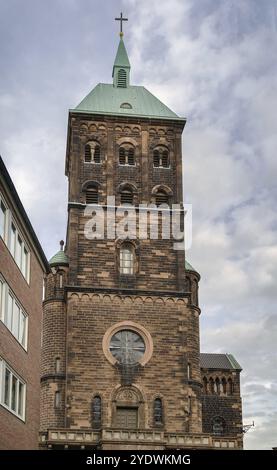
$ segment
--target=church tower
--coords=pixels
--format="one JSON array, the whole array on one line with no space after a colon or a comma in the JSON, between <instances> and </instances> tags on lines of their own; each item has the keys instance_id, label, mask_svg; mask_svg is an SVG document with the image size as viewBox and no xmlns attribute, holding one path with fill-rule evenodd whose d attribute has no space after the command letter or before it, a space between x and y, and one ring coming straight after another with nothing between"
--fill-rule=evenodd
<instances>
[{"instance_id":1,"label":"church tower","mask_svg":"<svg viewBox=\"0 0 277 470\"><path fill-rule=\"evenodd\" d=\"M68 197L68 222L65 246L50 261L51 271L46 280L44 312L41 391L41 426L40 445L52 448L122 449L209 448L214 446L213 438L202 430L202 381L200 367L198 285L200 276L185 260L185 252L174 248L173 236L161 237L161 224L156 237L138 235L153 214L161 222L164 212L172 216L174 205L180 204L182 215L182 163L181 140L186 120L178 116L142 86L131 85L131 67L121 32L120 39L112 73L113 83L97 85L76 108L69 111L66 168L69 186ZM115 227L131 205L134 209L135 229L136 237L119 237ZM98 209L104 214L105 222L104 236L96 236L89 224Z\"/></svg>"}]
</instances>

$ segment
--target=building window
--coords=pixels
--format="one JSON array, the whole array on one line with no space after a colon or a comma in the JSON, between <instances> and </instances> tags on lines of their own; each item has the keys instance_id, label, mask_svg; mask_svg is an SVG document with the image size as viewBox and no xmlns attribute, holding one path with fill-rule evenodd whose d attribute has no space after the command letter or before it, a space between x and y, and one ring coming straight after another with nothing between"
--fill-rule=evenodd
<instances>
[{"instance_id":1,"label":"building window","mask_svg":"<svg viewBox=\"0 0 277 470\"><path fill-rule=\"evenodd\" d=\"M60 357L57 357L55 360L55 371L56 373L60 373L61 367L61 361Z\"/></svg>"},{"instance_id":2,"label":"building window","mask_svg":"<svg viewBox=\"0 0 277 470\"><path fill-rule=\"evenodd\" d=\"M226 395L227 389L226 379L223 377L222 382L222 392L225 396Z\"/></svg>"},{"instance_id":3,"label":"building window","mask_svg":"<svg viewBox=\"0 0 277 470\"><path fill-rule=\"evenodd\" d=\"M145 350L145 343L142 336L138 332L131 330L123 329L116 332L111 338L110 342L109 349L114 358L121 364L128 365L139 363L140 359L144 356Z\"/></svg>"},{"instance_id":4,"label":"building window","mask_svg":"<svg viewBox=\"0 0 277 470\"><path fill-rule=\"evenodd\" d=\"M169 153L167 149L160 147L153 150L153 166L156 168L169 168Z\"/></svg>"},{"instance_id":5,"label":"building window","mask_svg":"<svg viewBox=\"0 0 277 470\"><path fill-rule=\"evenodd\" d=\"M120 87L126 88L127 86L127 74L125 70L124 69L120 69L118 72L117 79L117 86Z\"/></svg>"},{"instance_id":6,"label":"building window","mask_svg":"<svg viewBox=\"0 0 277 470\"><path fill-rule=\"evenodd\" d=\"M15 224L11 221L10 230L10 238L9 236L10 241L9 248L11 253L23 275L28 283L29 279L29 273L30 253L23 239L19 233L17 228Z\"/></svg>"},{"instance_id":7,"label":"building window","mask_svg":"<svg viewBox=\"0 0 277 470\"><path fill-rule=\"evenodd\" d=\"M25 420L25 414L26 392L26 385L8 365L0 357L0 403L6 408L14 414L23 420Z\"/></svg>"},{"instance_id":8,"label":"building window","mask_svg":"<svg viewBox=\"0 0 277 470\"><path fill-rule=\"evenodd\" d=\"M6 241L6 236L7 218L7 209L4 203L1 198L1 194L0 197L0 238L1 236L3 240Z\"/></svg>"},{"instance_id":9,"label":"building window","mask_svg":"<svg viewBox=\"0 0 277 470\"><path fill-rule=\"evenodd\" d=\"M208 381L206 377L205 378L204 376L203 381L204 394L208 394Z\"/></svg>"},{"instance_id":10,"label":"building window","mask_svg":"<svg viewBox=\"0 0 277 470\"><path fill-rule=\"evenodd\" d=\"M191 378L191 365L188 361L187 366L187 375L189 381Z\"/></svg>"},{"instance_id":11,"label":"building window","mask_svg":"<svg viewBox=\"0 0 277 470\"><path fill-rule=\"evenodd\" d=\"M56 409L59 409L61 406L61 395L60 391L56 391L55 394L55 398L54 405Z\"/></svg>"},{"instance_id":12,"label":"building window","mask_svg":"<svg viewBox=\"0 0 277 470\"><path fill-rule=\"evenodd\" d=\"M134 274L134 247L130 244L123 244L120 248L120 274L130 275Z\"/></svg>"},{"instance_id":13,"label":"building window","mask_svg":"<svg viewBox=\"0 0 277 470\"><path fill-rule=\"evenodd\" d=\"M121 191L121 204L133 204L133 192L129 189L125 189Z\"/></svg>"},{"instance_id":14,"label":"building window","mask_svg":"<svg viewBox=\"0 0 277 470\"><path fill-rule=\"evenodd\" d=\"M218 417L214 417L212 421L212 433L215 435L220 436L224 435L225 423L223 419L224 418Z\"/></svg>"},{"instance_id":15,"label":"building window","mask_svg":"<svg viewBox=\"0 0 277 470\"><path fill-rule=\"evenodd\" d=\"M120 106L120 108L127 109L132 109L132 105L130 103L126 102L122 103Z\"/></svg>"},{"instance_id":16,"label":"building window","mask_svg":"<svg viewBox=\"0 0 277 470\"><path fill-rule=\"evenodd\" d=\"M156 205L159 206L163 204L168 204L168 196L166 192L162 190L159 190L156 194Z\"/></svg>"},{"instance_id":17,"label":"building window","mask_svg":"<svg viewBox=\"0 0 277 470\"><path fill-rule=\"evenodd\" d=\"M98 143L94 142L90 142L85 145L85 163L95 163L99 164L101 161L100 146Z\"/></svg>"},{"instance_id":18,"label":"building window","mask_svg":"<svg viewBox=\"0 0 277 470\"><path fill-rule=\"evenodd\" d=\"M99 396L95 396L92 401L92 426L95 427L100 427L101 423L102 408L101 397Z\"/></svg>"},{"instance_id":19,"label":"building window","mask_svg":"<svg viewBox=\"0 0 277 470\"><path fill-rule=\"evenodd\" d=\"M162 401L160 398L156 398L154 401L154 424L157 425L162 425L163 421L163 410Z\"/></svg>"},{"instance_id":20,"label":"building window","mask_svg":"<svg viewBox=\"0 0 277 470\"><path fill-rule=\"evenodd\" d=\"M28 319L27 315L16 298L6 282L0 278L0 319L5 325L17 340L23 347L23 348L27 350L27 339Z\"/></svg>"},{"instance_id":21,"label":"building window","mask_svg":"<svg viewBox=\"0 0 277 470\"><path fill-rule=\"evenodd\" d=\"M89 204L98 204L99 197L98 188L99 187L93 186L88 186L86 190L86 203Z\"/></svg>"},{"instance_id":22,"label":"building window","mask_svg":"<svg viewBox=\"0 0 277 470\"><path fill-rule=\"evenodd\" d=\"M127 165L134 166L135 164L135 160L134 147L125 145L119 148L119 164L122 165Z\"/></svg>"},{"instance_id":23,"label":"building window","mask_svg":"<svg viewBox=\"0 0 277 470\"><path fill-rule=\"evenodd\" d=\"M233 382L231 378L228 379L227 394L229 395L233 395L234 391Z\"/></svg>"}]
</instances>

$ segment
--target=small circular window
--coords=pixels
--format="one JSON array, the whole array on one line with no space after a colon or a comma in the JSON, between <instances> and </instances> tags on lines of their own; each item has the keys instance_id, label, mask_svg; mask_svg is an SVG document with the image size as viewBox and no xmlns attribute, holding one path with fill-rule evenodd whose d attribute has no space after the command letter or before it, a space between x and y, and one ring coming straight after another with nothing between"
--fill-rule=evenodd
<instances>
[{"instance_id":1,"label":"small circular window","mask_svg":"<svg viewBox=\"0 0 277 470\"><path fill-rule=\"evenodd\" d=\"M145 352L145 344L143 338L137 332L129 330L120 330L111 337L109 348L111 353L118 362L122 364L133 364L138 363L143 356Z\"/></svg>"},{"instance_id":2,"label":"small circular window","mask_svg":"<svg viewBox=\"0 0 277 470\"><path fill-rule=\"evenodd\" d=\"M132 109L132 105L130 103L126 102L122 103L120 106L120 108L127 109Z\"/></svg>"},{"instance_id":3,"label":"small circular window","mask_svg":"<svg viewBox=\"0 0 277 470\"><path fill-rule=\"evenodd\" d=\"M139 364L143 366L150 360L153 352L153 342L150 334L143 326L131 321L122 321L110 327L105 334L102 341L103 352L110 363L114 365L117 363L123 365L130 365Z\"/></svg>"}]
</instances>

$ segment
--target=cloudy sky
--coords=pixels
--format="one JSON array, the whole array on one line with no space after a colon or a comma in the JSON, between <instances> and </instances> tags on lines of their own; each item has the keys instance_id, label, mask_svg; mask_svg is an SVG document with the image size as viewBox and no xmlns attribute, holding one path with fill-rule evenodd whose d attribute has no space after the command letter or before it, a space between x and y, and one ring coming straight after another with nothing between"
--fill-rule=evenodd
<instances>
[{"instance_id":1,"label":"cloudy sky","mask_svg":"<svg viewBox=\"0 0 277 470\"><path fill-rule=\"evenodd\" d=\"M112 20L122 11L129 17L125 37L132 68L131 83L145 86L181 116L186 116L188 120L183 139L185 202L193 204L193 246L186 258L201 272L201 332L202 352L231 352L242 365L242 389L245 425L255 420L255 428L246 435L245 446L249 449L268 449L277 444L277 315L277 254L276 231L277 165L276 150L277 68L276 64L277 12L276 0L84 0L0 0L0 153L7 166L48 257L58 250L58 240L65 237L67 188L64 165L68 108L74 107L99 82L111 83L111 74L118 41L118 25Z\"/></svg>"}]
</instances>

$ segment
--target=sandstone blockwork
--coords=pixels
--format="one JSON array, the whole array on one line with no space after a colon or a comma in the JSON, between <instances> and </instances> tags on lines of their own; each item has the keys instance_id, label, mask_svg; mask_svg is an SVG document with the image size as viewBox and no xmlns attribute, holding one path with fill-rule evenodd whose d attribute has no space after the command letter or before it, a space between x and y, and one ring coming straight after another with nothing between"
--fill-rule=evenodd
<instances>
[{"instance_id":1,"label":"sandstone blockwork","mask_svg":"<svg viewBox=\"0 0 277 470\"><path fill-rule=\"evenodd\" d=\"M41 394L41 445L55 448L60 446L101 448L105 449L187 447L212 447L213 439L225 439L229 447L240 447L242 431L239 383L239 372L214 371L205 373L207 379L225 376L227 383L230 375L234 385L233 394L209 392L203 385L204 372L200 367L198 287L200 275L192 269L185 269L185 253L173 248L174 239L130 240L129 245L133 266L130 273L120 269L122 242L109 238L95 240L87 239L83 231L88 219L84 212L87 202L92 201L107 210L108 197L115 197L115 206L119 207L124 197L136 204L156 202L157 193L171 204L183 201L181 139L184 124L175 121L122 117L88 115L71 112L69 116L69 126L66 168L69 184L68 224L65 250L69 266L56 266L47 277L44 307ZM154 167L154 152L158 147L168 151L168 166ZM123 157L132 148L130 164L122 165ZM90 154L97 147L95 161L88 161ZM225 421L222 429L220 422L212 422L217 417ZM122 329L116 329L116 324L123 324ZM111 337L107 332L112 331L116 331Z\"/></svg>"}]
</instances>

